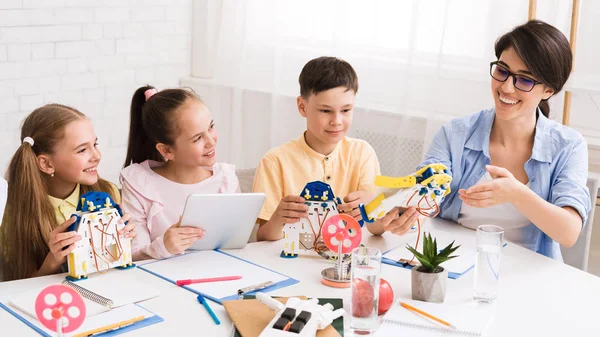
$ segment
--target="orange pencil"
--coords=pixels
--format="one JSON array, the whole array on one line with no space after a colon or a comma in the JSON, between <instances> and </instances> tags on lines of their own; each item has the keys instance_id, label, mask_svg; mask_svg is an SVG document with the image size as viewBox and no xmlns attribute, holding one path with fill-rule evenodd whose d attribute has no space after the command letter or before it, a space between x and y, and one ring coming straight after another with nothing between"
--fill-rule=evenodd
<instances>
[{"instance_id":1,"label":"orange pencil","mask_svg":"<svg viewBox=\"0 0 600 337\"><path fill-rule=\"evenodd\" d=\"M456 329L456 327L449 323L432 315L421 310L406 303L402 302L399 302L401 306L407 309L415 312L429 318L442 324L450 328L455 329Z\"/></svg>"}]
</instances>

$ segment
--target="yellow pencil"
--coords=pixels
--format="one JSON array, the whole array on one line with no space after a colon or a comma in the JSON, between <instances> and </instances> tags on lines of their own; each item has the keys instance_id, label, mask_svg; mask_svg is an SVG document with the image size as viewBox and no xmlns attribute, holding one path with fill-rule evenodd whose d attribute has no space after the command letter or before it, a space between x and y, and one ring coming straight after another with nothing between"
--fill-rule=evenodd
<instances>
[{"instance_id":1,"label":"yellow pencil","mask_svg":"<svg viewBox=\"0 0 600 337\"><path fill-rule=\"evenodd\" d=\"M120 322L109 325L84 332L76 334L72 337L81 337L88 336L102 332L108 331L126 326L137 322L145 319L144 315L134 318Z\"/></svg>"},{"instance_id":2,"label":"yellow pencil","mask_svg":"<svg viewBox=\"0 0 600 337\"><path fill-rule=\"evenodd\" d=\"M431 319L440 323L450 328L455 329L456 329L456 327L449 323L430 314L423 311L404 302L400 302L400 305L405 308L409 310L413 311Z\"/></svg>"}]
</instances>

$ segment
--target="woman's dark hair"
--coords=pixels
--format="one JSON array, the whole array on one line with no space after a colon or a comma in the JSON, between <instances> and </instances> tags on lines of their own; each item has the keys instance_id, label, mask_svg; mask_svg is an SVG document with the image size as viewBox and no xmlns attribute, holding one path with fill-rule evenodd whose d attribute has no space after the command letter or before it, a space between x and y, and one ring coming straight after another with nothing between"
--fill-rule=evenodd
<instances>
[{"instance_id":1,"label":"woman's dark hair","mask_svg":"<svg viewBox=\"0 0 600 337\"><path fill-rule=\"evenodd\" d=\"M168 145L174 145L174 136L177 132L175 113L188 99L195 99L201 101L200 97L196 93L191 90L177 88L158 91L153 87L148 85L138 88L135 92L132 98L129 136L127 152L124 167L126 167L133 163L140 163L146 160L163 161L165 160L156 148L156 143L162 143Z\"/></svg>"},{"instance_id":2,"label":"woman's dark hair","mask_svg":"<svg viewBox=\"0 0 600 337\"><path fill-rule=\"evenodd\" d=\"M554 90L555 94L559 92L567 81L572 69L572 54L568 40L558 29L540 20L532 20L524 24L516 27L511 31L502 36L496 41L495 48L495 54L498 60L502 52L511 47L516 51L517 55L521 58L528 69L537 80ZM549 106L547 100L542 100L538 105L545 117L549 117Z\"/></svg>"}]
</instances>

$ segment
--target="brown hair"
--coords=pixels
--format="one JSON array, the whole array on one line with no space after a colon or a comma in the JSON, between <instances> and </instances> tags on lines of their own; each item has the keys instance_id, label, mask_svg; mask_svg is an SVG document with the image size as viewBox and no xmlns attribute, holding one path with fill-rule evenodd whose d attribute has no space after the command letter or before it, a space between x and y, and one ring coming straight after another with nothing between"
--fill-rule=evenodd
<instances>
[{"instance_id":1,"label":"brown hair","mask_svg":"<svg viewBox=\"0 0 600 337\"><path fill-rule=\"evenodd\" d=\"M57 104L48 104L33 111L25 120L21 129L21 138L30 137L34 140L34 146L24 141L19 147L11 159L6 176L8 183L8 197L3 219L0 228L0 247L4 258L3 265L3 277L5 281L31 277L41 266L49 251L47 243L51 231L58 225L53 207L48 196L48 186L52 180L37 167L37 155L44 154L52 154L59 140L63 139L65 127L70 123L87 117L80 112L70 107ZM111 183L102 179L98 179L97 183L91 186L81 185L81 195L91 190L109 192L114 199L114 190Z\"/></svg>"},{"instance_id":2,"label":"brown hair","mask_svg":"<svg viewBox=\"0 0 600 337\"><path fill-rule=\"evenodd\" d=\"M174 136L177 132L175 114L176 110L180 108L189 99L194 99L202 101L198 95L191 90L178 88L174 89L166 89L156 93L147 99L145 93L149 90L157 90L153 87L148 85L138 88L135 92L132 98L130 113L130 128L127 152L125 162L123 167L126 167L133 163L140 163L146 160L152 160L161 162L165 160L156 148L156 143L162 143L168 145L174 145Z\"/></svg>"},{"instance_id":3,"label":"brown hair","mask_svg":"<svg viewBox=\"0 0 600 337\"><path fill-rule=\"evenodd\" d=\"M554 90L554 94L559 93L568 79L572 68L572 58L573 58L567 38L556 28L540 20L532 20L524 24L516 27L511 31L502 36L496 41L495 48L495 55L499 59L502 52L511 47L513 48L535 78L549 87ZM547 100L543 100L539 103L539 107L547 118L549 115L549 106Z\"/></svg>"},{"instance_id":4,"label":"brown hair","mask_svg":"<svg viewBox=\"0 0 600 337\"><path fill-rule=\"evenodd\" d=\"M334 57L327 57L323 56L309 61L303 68L299 76L300 92L302 97L306 99L312 94L317 94L320 92L339 87L344 87L357 93L358 89L358 81L357 74L349 63L341 59Z\"/></svg>"}]
</instances>

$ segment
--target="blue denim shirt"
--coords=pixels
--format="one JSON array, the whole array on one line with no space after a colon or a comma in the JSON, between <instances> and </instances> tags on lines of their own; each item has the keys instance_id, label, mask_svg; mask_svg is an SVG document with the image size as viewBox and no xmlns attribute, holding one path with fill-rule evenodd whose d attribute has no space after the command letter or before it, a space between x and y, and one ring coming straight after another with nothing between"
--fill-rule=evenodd
<instances>
[{"instance_id":1,"label":"blue denim shirt","mask_svg":"<svg viewBox=\"0 0 600 337\"><path fill-rule=\"evenodd\" d=\"M588 172L588 154L586 141L578 132L549 119L539 112L531 158L524 164L531 190L547 201L560 207L567 206L573 207L579 213L585 224L591 205L590 195L586 185ZM455 119L445 124L435 136L421 166L438 162L447 166L449 173L453 178L451 185L451 193L445 198L440 207L440 216L457 222L462 203L458 195L458 189L466 189L476 184L485 173L485 165L490 164L489 141L492 126L495 116L495 109L481 111L472 115ZM560 246L532 223L522 229L522 235L529 248L545 256L562 261Z\"/></svg>"}]
</instances>

